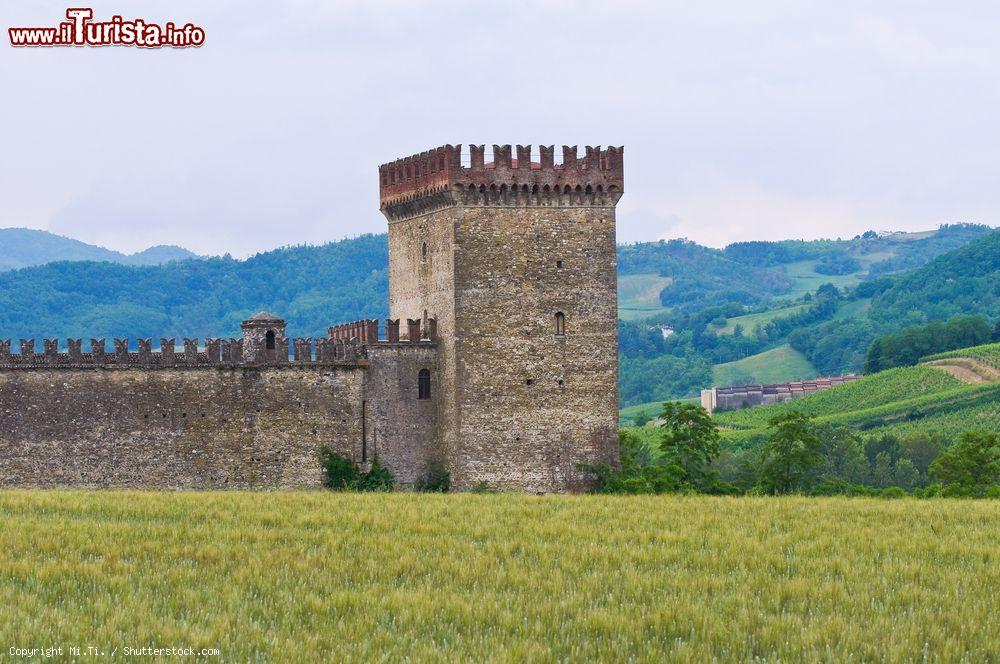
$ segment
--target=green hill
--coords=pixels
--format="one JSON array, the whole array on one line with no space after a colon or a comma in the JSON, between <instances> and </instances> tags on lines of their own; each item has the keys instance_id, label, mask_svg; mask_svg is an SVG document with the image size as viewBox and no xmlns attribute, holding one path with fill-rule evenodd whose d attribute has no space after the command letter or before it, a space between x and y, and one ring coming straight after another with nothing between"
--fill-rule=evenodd
<instances>
[{"instance_id":1,"label":"green hill","mask_svg":"<svg viewBox=\"0 0 1000 664\"><path fill-rule=\"evenodd\" d=\"M59 261L86 261L109 262L127 265L155 265L180 260L199 258L196 254L180 247L163 245L149 248L141 252L129 255L44 231L22 228L0 229L0 271L42 265Z\"/></svg>"},{"instance_id":2,"label":"green hill","mask_svg":"<svg viewBox=\"0 0 1000 664\"><path fill-rule=\"evenodd\" d=\"M620 276L618 280L618 315L621 320L636 320L658 315L669 310L660 303L660 292L672 282L672 277L667 277L656 274L629 274Z\"/></svg>"},{"instance_id":3,"label":"green hill","mask_svg":"<svg viewBox=\"0 0 1000 664\"><path fill-rule=\"evenodd\" d=\"M994 231L977 238L963 246L938 256L920 268L895 277L873 280L859 286L852 297L856 299L870 298L871 304L854 319L825 321L802 327L789 335L791 345L806 355L822 374L862 371L866 352L872 341L881 336L899 331L910 326L946 320L960 314L980 314L992 321L1000 316L1000 231Z\"/></svg>"},{"instance_id":4,"label":"green hill","mask_svg":"<svg viewBox=\"0 0 1000 664\"><path fill-rule=\"evenodd\" d=\"M726 386L738 384L777 383L813 378L818 375L816 369L803 355L786 344L740 360L714 365L712 375L712 384L718 386Z\"/></svg>"},{"instance_id":5,"label":"green hill","mask_svg":"<svg viewBox=\"0 0 1000 664\"><path fill-rule=\"evenodd\" d=\"M747 446L766 435L768 421L777 415L796 410L811 415L819 422L848 426L868 435L935 430L952 437L966 429L979 428L1000 433L1000 351L1000 343L933 356L918 366L886 370L831 389L784 403L741 410L716 413L713 417L724 429L725 438L737 446ZM986 367L977 372L975 365ZM963 364L955 360L964 360L972 364Z\"/></svg>"},{"instance_id":6,"label":"green hill","mask_svg":"<svg viewBox=\"0 0 1000 664\"><path fill-rule=\"evenodd\" d=\"M0 273L0 337L124 337L135 338L238 336L240 322L263 308L286 317L291 334L305 336L324 335L329 324L366 317L385 317L388 312L387 246L385 235L368 235L317 247L293 247L260 254L245 261L221 258L184 261L145 267L89 262L64 262Z\"/></svg>"}]
</instances>

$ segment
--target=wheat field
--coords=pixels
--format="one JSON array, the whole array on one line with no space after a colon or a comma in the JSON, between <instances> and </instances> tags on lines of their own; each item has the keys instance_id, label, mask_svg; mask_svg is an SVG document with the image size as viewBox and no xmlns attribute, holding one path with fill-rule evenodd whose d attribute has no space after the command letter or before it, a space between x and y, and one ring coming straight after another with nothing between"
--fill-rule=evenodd
<instances>
[{"instance_id":1,"label":"wheat field","mask_svg":"<svg viewBox=\"0 0 1000 664\"><path fill-rule=\"evenodd\" d=\"M93 646L104 651L139 646L211 648L220 652L209 661L789 661L984 662L1000 658L1000 502L845 499L282 493L184 493L0 491L0 646Z\"/></svg>"}]
</instances>

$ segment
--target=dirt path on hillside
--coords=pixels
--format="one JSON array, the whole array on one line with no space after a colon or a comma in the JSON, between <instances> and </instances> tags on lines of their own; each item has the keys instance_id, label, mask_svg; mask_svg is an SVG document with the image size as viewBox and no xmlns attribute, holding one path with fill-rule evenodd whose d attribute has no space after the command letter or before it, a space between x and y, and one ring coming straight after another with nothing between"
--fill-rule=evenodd
<instances>
[{"instance_id":1,"label":"dirt path on hillside","mask_svg":"<svg viewBox=\"0 0 1000 664\"><path fill-rule=\"evenodd\" d=\"M948 359L934 360L924 364L935 367L948 373L959 380L966 383L979 383L1000 381L1000 371L981 362L970 358L946 358Z\"/></svg>"}]
</instances>

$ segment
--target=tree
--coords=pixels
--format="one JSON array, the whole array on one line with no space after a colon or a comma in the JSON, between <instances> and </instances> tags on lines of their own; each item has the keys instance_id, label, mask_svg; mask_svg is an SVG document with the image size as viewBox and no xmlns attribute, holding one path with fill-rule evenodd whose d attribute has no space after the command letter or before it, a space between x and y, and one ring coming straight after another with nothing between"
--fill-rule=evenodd
<instances>
[{"instance_id":1,"label":"tree","mask_svg":"<svg viewBox=\"0 0 1000 664\"><path fill-rule=\"evenodd\" d=\"M920 473L913 462L906 458L902 458L897 461L893 474L893 484L906 490L910 490L917 486L920 482Z\"/></svg>"},{"instance_id":2,"label":"tree","mask_svg":"<svg viewBox=\"0 0 1000 664\"><path fill-rule=\"evenodd\" d=\"M620 468L614 469L605 465L596 466L581 464L579 469L594 474L598 483L596 491L602 493L646 494L662 493L679 490L680 486L677 480L677 473L675 469L660 462L646 443L631 431L621 431L619 436L620 444Z\"/></svg>"},{"instance_id":3,"label":"tree","mask_svg":"<svg viewBox=\"0 0 1000 664\"><path fill-rule=\"evenodd\" d=\"M912 462L915 467L923 477L926 477L933 461L939 457L945 447L944 437L938 431L923 431L908 435L900 441L901 455Z\"/></svg>"},{"instance_id":4,"label":"tree","mask_svg":"<svg viewBox=\"0 0 1000 664\"><path fill-rule=\"evenodd\" d=\"M663 464L674 466L679 470L678 483L683 487L704 491L708 490L718 482L715 475L708 470L709 465L720 455L720 436L717 425L704 408L695 404L676 402L666 402L661 413L663 433L660 446Z\"/></svg>"},{"instance_id":5,"label":"tree","mask_svg":"<svg viewBox=\"0 0 1000 664\"><path fill-rule=\"evenodd\" d=\"M1000 319L998 319L995 325L991 338L992 342L1000 342Z\"/></svg>"},{"instance_id":6,"label":"tree","mask_svg":"<svg viewBox=\"0 0 1000 664\"><path fill-rule=\"evenodd\" d=\"M758 474L758 488L770 494L781 494L804 490L811 473L823 464L822 442L811 422L809 417L799 412L793 411L773 418L769 423L775 430L766 441L763 447Z\"/></svg>"},{"instance_id":7,"label":"tree","mask_svg":"<svg viewBox=\"0 0 1000 664\"><path fill-rule=\"evenodd\" d=\"M872 465L870 482L872 486L883 488L893 485L894 477L894 461L888 452L882 451L877 454Z\"/></svg>"},{"instance_id":8,"label":"tree","mask_svg":"<svg viewBox=\"0 0 1000 664\"><path fill-rule=\"evenodd\" d=\"M620 432L620 466L617 470L606 466L579 465L580 469L594 474L598 481L598 491L604 493L662 493L680 491L729 492L733 488L721 484L709 466L720 454L720 436L715 423L703 408L690 404L668 402L664 404L662 415L663 421L659 454L632 431Z\"/></svg>"},{"instance_id":9,"label":"tree","mask_svg":"<svg viewBox=\"0 0 1000 664\"><path fill-rule=\"evenodd\" d=\"M1000 438L994 433L968 430L962 433L956 442L943 452L939 458L930 465L930 472L935 478L946 484L956 484L970 490L980 491L992 484L1000 484Z\"/></svg>"},{"instance_id":10,"label":"tree","mask_svg":"<svg viewBox=\"0 0 1000 664\"><path fill-rule=\"evenodd\" d=\"M869 463L874 466L880 454L885 454L888 461L888 466L893 466L901 454L901 447L899 439L892 435L888 434L884 434L876 438L870 438L865 441L864 450Z\"/></svg>"},{"instance_id":11,"label":"tree","mask_svg":"<svg viewBox=\"0 0 1000 664\"><path fill-rule=\"evenodd\" d=\"M822 453L824 461L819 471L819 479L824 480L840 480L852 484L861 484L866 480L869 470L869 463L865 456L863 446L858 436L850 429L846 427L834 427L827 425L817 427L816 431L822 441Z\"/></svg>"}]
</instances>

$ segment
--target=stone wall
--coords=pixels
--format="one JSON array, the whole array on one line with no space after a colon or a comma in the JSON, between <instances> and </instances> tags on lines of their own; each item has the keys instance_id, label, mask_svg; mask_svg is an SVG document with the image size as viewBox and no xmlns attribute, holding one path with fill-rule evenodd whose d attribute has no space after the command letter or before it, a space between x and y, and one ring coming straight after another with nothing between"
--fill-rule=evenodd
<instances>
[{"instance_id":1,"label":"stone wall","mask_svg":"<svg viewBox=\"0 0 1000 664\"><path fill-rule=\"evenodd\" d=\"M502 208L475 207L467 210L456 227L456 268L457 404L462 414L454 458L457 484L468 487L482 480L493 486L512 486L534 491L583 490L589 476L575 468L580 463L614 463L617 459L618 398L614 207ZM556 335L555 318L558 312L565 316L565 335Z\"/></svg>"},{"instance_id":2,"label":"stone wall","mask_svg":"<svg viewBox=\"0 0 1000 664\"><path fill-rule=\"evenodd\" d=\"M454 274L455 257L454 246L454 227L458 217L444 212L407 221L389 223L390 317L404 324L409 319L421 319L425 313L437 319L438 370L436 379L435 414L437 429L435 457L448 460L447 465L452 471L450 459L459 428L459 413L455 404L455 349L457 341L455 337Z\"/></svg>"},{"instance_id":3,"label":"stone wall","mask_svg":"<svg viewBox=\"0 0 1000 664\"><path fill-rule=\"evenodd\" d=\"M79 342L70 342L70 353L58 353L55 341L46 341L46 354L33 354L31 341L22 344L22 353L0 356L0 486L19 487L203 489L319 488L323 480L318 452L323 444L367 468L376 456L396 475L400 488L411 487L427 475L429 459L436 453L437 346L429 340L391 343L379 340L376 321L365 321L368 343L360 346L354 339L294 340L291 357L283 333L276 334L274 350L261 344L246 344L264 364L233 359L225 349L240 350L245 339L201 349L189 339L184 353L174 353L170 342L157 352L150 351L148 342L140 344L140 353L130 353L126 341L118 340L116 353L105 355L96 341L90 353L81 353ZM418 375L425 368L432 376L430 399L418 399ZM267 329L284 330L279 318L256 319L269 321Z\"/></svg>"},{"instance_id":4,"label":"stone wall","mask_svg":"<svg viewBox=\"0 0 1000 664\"><path fill-rule=\"evenodd\" d=\"M393 344L383 343L368 347L370 367L366 377L366 409L367 415L366 444L360 459L362 463L369 462L377 455L381 463L393 471L401 488L410 488L428 476L431 459L441 460L437 447L437 400L440 395L437 365L437 346L425 342L417 345L406 343ZM423 368L429 372L431 380L430 398L420 400L418 392L418 375Z\"/></svg>"},{"instance_id":5,"label":"stone wall","mask_svg":"<svg viewBox=\"0 0 1000 664\"><path fill-rule=\"evenodd\" d=\"M316 488L322 483L317 449L325 443L345 455L356 457L362 450L362 408L365 371L363 367L292 367L175 369L167 370L98 368L88 369L37 369L0 371L0 485L22 487L93 487L187 489Z\"/></svg>"}]
</instances>

